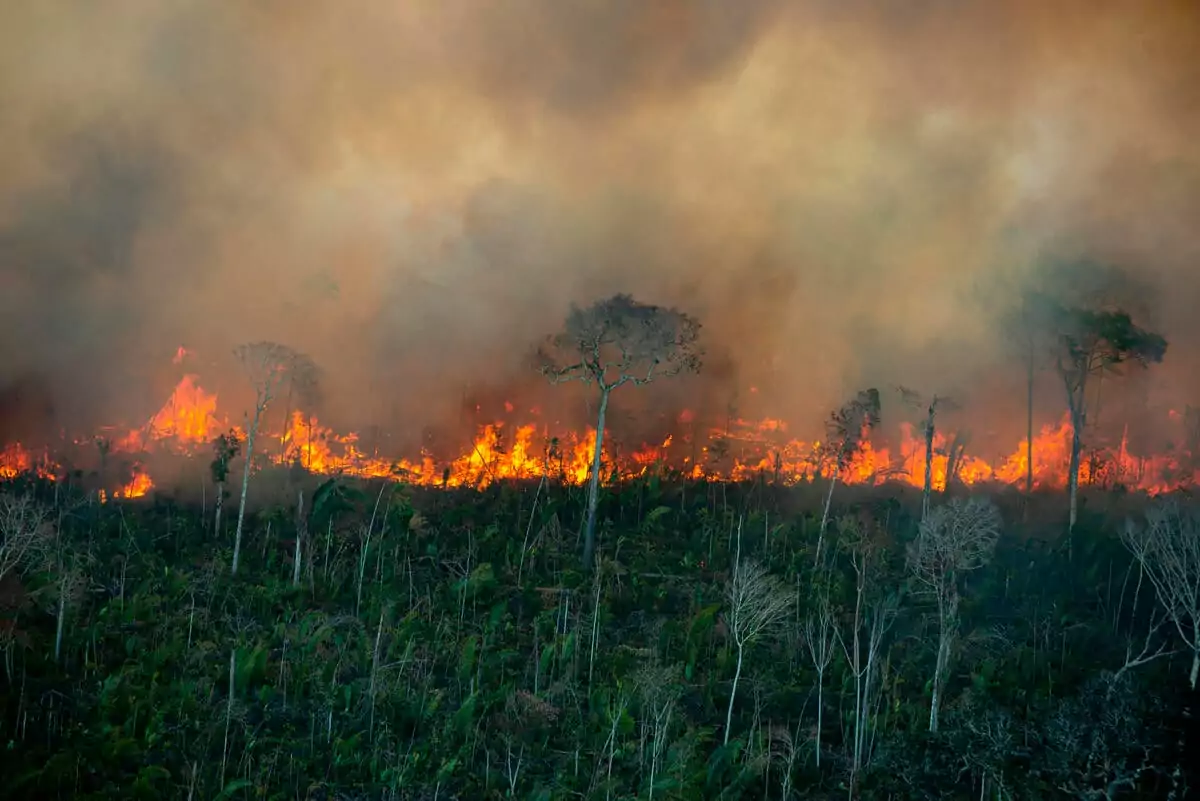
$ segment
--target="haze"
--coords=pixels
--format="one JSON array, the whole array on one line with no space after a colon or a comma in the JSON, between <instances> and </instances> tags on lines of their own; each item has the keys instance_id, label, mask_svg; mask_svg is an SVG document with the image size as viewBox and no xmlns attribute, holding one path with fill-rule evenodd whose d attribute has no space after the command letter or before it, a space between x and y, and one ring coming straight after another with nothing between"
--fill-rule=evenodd
<instances>
[{"instance_id":1,"label":"haze","mask_svg":"<svg viewBox=\"0 0 1200 801\"><path fill-rule=\"evenodd\" d=\"M234 392L239 379L226 356L236 342L269 338L310 353L324 368L325 415L348 428L373 424L415 430L456 421L464 393L523 398L551 392L526 365L527 348L559 325L568 305L620 291L689 310L704 322L709 360L699 379L655 388L654 404L724 409L731 400L811 430L856 387L901 383L958 397L979 430L1023 431L1022 371L993 322L1021 279L1055 261L1088 257L1121 265L1145 284L1146 318L1172 341L1167 363L1138 380L1138 397L1162 410L1199 397L1200 111L1200 9L1192 2L717 2L713 0L591 0L256 2L38 0L0 8L0 357L0 391L9 427L76 425L145 418L171 389L175 347L192 348L206 385ZM1059 418L1061 393L1050 383L1042 420Z\"/></svg>"}]
</instances>

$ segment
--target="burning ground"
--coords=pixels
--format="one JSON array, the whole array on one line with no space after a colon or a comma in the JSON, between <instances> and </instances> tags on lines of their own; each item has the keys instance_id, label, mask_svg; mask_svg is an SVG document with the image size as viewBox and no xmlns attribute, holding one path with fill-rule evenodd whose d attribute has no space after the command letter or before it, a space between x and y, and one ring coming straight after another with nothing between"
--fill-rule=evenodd
<instances>
[{"instance_id":1,"label":"burning ground","mask_svg":"<svg viewBox=\"0 0 1200 801\"><path fill-rule=\"evenodd\" d=\"M539 408L520 408L506 401L491 419L481 405L472 410L474 436L459 443L445 440L410 454L387 452L388 444L354 432L342 433L323 425L315 414L280 403L272 409L256 446L256 464L297 465L310 473L389 478L427 486L484 487L499 480L552 478L570 483L586 482L594 453L594 428L570 428L543 415ZM205 471L215 438L230 431L245 445L245 430L194 373L185 373L160 410L139 427L108 426L88 436L78 436L38 449L11 442L0 451L0 478L14 478L26 472L57 480L68 466L97 468L111 461L120 478L109 480L108 494L128 498L142 497L155 488L157 467L162 469L168 484L181 480L177 464L168 463L163 456L184 456ZM604 474L629 479L654 473L688 479L739 481L762 479L786 485L831 476L833 460L819 440L794 439L786 422L770 418L750 420L729 416L719 425L699 420L692 411L684 410L671 418L657 421L666 435L651 444L619 433L604 445ZM1194 414L1171 413L1178 440L1161 453L1140 454L1130 448L1127 426L1116 441L1094 440L1085 451L1080 484L1105 488L1120 486L1156 493L1192 486L1200 474L1195 451L1200 425ZM850 484L901 483L923 487L925 444L917 425L903 421L871 434L839 477ZM989 460L971 452L967 433L950 430L934 437L933 489L944 489L948 480L965 484L1023 484L1027 474L1027 441L1015 442L1008 452ZM1033 442L1033 476L1036 489L1059 489L1066 486L1071 433L1069 416L1041 427Z\"/></svg>"}]
</instances>

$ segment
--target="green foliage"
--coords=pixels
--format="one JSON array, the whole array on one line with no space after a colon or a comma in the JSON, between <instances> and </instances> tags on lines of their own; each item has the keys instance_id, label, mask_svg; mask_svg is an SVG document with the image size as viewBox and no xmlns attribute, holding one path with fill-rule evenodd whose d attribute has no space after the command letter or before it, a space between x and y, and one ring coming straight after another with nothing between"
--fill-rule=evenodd
<instances>
[{"instance_id":1,"label":"green foliage","mask_svg":"<svg viewBox=\"0 0 1200 801\"><path fill-rule=\"evenodd\" d=\"M1120 768L1147 788L1170 786L1159 767L1172 765L1172 688L1183 684L1172 656L1110 678L1155 611L1148 592L1134 600L1125 550L1104 524L1082 534L1072 560L1038 528L1005 527L992 562L963 579L955 674L949 677L942 731L925 732L936 638L927 601L906 593L905 545L915 537L919 498L857 503L847 491L831 550L832 572L813 572L814 509L796 509L795 497L759 484L736 487L678 486L652 478L616 488L602 500L611 532L593 575L578 571L574 534L556 521L577 518L584 499L573 488L512 485L479 492L380 492L341 478L308 489L311 539L299 589L291 586L292 511L268 509L247 536L245 568L232 578L199 510L165 502L69 506L57 543L86 573L65 608L62 658L54 659L60 577L52 566L20 575L31 602L1 615L20 635L0 638L5 790L13 798L647 798L666 799L780 797L785 775L796 798L845 797L855 683L839 644L824 680L821 768L814 763L815 673L799 625L827 595L840 637L849 644L856 597L851 548L878 547L868 599L903 598L874 681L874 740L856 790L862 798L978 798L985 782L990 796L1058 798L1105 784L1090 756ZM735 660L724 619L725 592L741 522L740 550L799 592L799 604L779 637L748 649L729 745L720 745ZM383 497L365 561L363 536L378 497ZM43 503L74 503L61 488L44 490Z\"/></svg>"}]
</instances>

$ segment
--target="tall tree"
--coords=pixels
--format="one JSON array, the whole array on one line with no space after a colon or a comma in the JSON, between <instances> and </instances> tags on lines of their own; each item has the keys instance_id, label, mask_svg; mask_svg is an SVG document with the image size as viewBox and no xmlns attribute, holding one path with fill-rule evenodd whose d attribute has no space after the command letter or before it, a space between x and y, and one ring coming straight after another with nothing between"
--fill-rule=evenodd
<instances>
[{"instance_id":1,"label":"tall tree","mask_svg":"<svg viewBox=\"0 0 1200 801\"><path fill-rule=\"evenodd\" d=\"M561 332L551 338L539 352L540 371L553 384L574 380L596 385L600 393L586 516L583 561L584 569L591 569L595 551L595 530L606 416L611 393L624 384L644 385L661 378L699 370L702 352L698 344L700 323L679 310L641 303L626 294L618 294L585 308L572 306Z\"/></svg>"},{"instance_id":2,"label":"tall tree","mask_svg":"<svg viewBox=\"0 0 1200 801\"><path fill-rule=\"evenodd\" d=\"M246 438L245 459L231 568L231 573L237 575L244 527L244 519L256 436L266 409L285 387L309 387L315 385L316 366L309 357L281 344L267 341L261 341L238 346L234 352L246 371L255 389L255 405Z\"/></svg>"},{"instance_id":3,"label":"tall tree","mask_svg":"<svg viewBox=\"0 0 1200 801\"><path fill-rule=\"evenodd\" d=\"M1047 314L1054 321L1056 344L1053 354L1056 370L1063 384L1072 426L1072 438L1068 480L1069 510L1068 534L1072 533L1077 520L1077 499L1084 431L1088 421L1088 395L1089 381L1105 374L1118 372L1119 366L1130 362L1144 366L1162 361L1168 344L1160 334L1137 327L1127 312L1122 310L1096 309L1065 305L1043 297L1041 301Z\"/></svg>"},{"instance_id":4,"label":"tall tree","mask_svg":"<svg viewBox=\"0 0 1200 801\"><path fill-rule=\"evenodd\" d=\"M832 470L818 535L818 542L813 565L820 565L823 542L829 521L833 494L840 476L852 459L863 447L868 440L869 432L879 424L881 417L881 401L879 391L874 387L858 392L857 396L832 414L827 424L827 440L821 450L832 459Z\"/></svg>"},{"instance_id":5,"label":"tall tree","mask_svg":"<svg viewBox=\"0 0 1200 801\"><path fill-rule=\"evenodd\" d=\"M238 456L241 446L241 441L236 429L216 436L212 443L214 458L210 465L210 471L216 487L214 522L214 536L220 538L223 504L226 494L226 486L231 462Z\"/></svg>"},{"instance_id":6,"label":"tall tree","mask_svg":"<svg viewBox=\"0 0 1200 801\"><path fill-rule=\"evenodd\" d=\"M932 486L932 471L937 418L938 413L957 408L957 404L950 398L934 395L927 400L917 392L904 387L898 389L905 403L912 407L921 409L924 414L921 424L925 448L924 480L922 510L922 519L929 515L930 509ZM948 474L945 483L951 481Z\"/></svg>"},{"instance_id":7,"label":"tall tree","mask_svg":"<svg viewBox=\"0 0 1200 801\"><path fill-rule=\"evenodd\" d=\"M959 580L962 574L985 565L993 553L1001 526L1000 514L991 501L983 498L956 498L934 510L920 522L918 535L908 549L908 564L918 582L935 598L937 604L939 640L932 685L929 731L937 732L939 723L939 715L959 621Z\"/></svg>"},{"instance_id":8,"label":"tall tree","mask_svg":"<svg viewBox=\"0 0 1200 801\"><path fill-rule=\"evenodd\" d=\"M763 636L773 632L785 619L795 604L795 594L757 562L738 559L734 565L731 579L727 587L727 611L725 616L729 633L736 649L736 669L727 709L724 737L724 744L729 743L732 721L733 706L744 665L745 648L755 643Z\"/></svg>"}]
</instances>

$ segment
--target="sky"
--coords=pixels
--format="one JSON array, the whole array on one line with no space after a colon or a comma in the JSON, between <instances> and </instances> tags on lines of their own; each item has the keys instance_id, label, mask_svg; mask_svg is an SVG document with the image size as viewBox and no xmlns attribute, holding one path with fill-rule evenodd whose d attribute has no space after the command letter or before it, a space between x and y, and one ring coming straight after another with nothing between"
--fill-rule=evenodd
<instances>
[{"instance_id":1,"label":"sky","mask_svg":"<svg viewBox=\"0 0 1200 801\"><path fill-rule=\"evenodd\" d=\"M560 325L569 307L619 292L690 312L704 324L706 363L702 375L628 394L637 411L765 414L817 432L830 409L865 385L952 395L976 430L1007 435L1024 427L1023 370L1000 319L1022 284L1046 280L1058 264L1086 260L1118 266L1143 288L1127 302L1171 342L1166 364L1127 380L1136 401L1161 411L1200 399L1200 225L1200 8L1194 2L750 0L442 0L314 2L170 0L41 0L0 6L0 318L0 407L9 429L144 420L179 377L171 358L181 344L204 383L244 406L244 382L228 354L237 343L273 339L307 353L322 367L322 413L344 427L376 425L413 432L460 422L465 398L506 399L537 406L551 390L529 369L528 350ZM1039 379L1039 421L1059 418L1062 395L1049 374Z\"/></svg>"}]
</instances>

